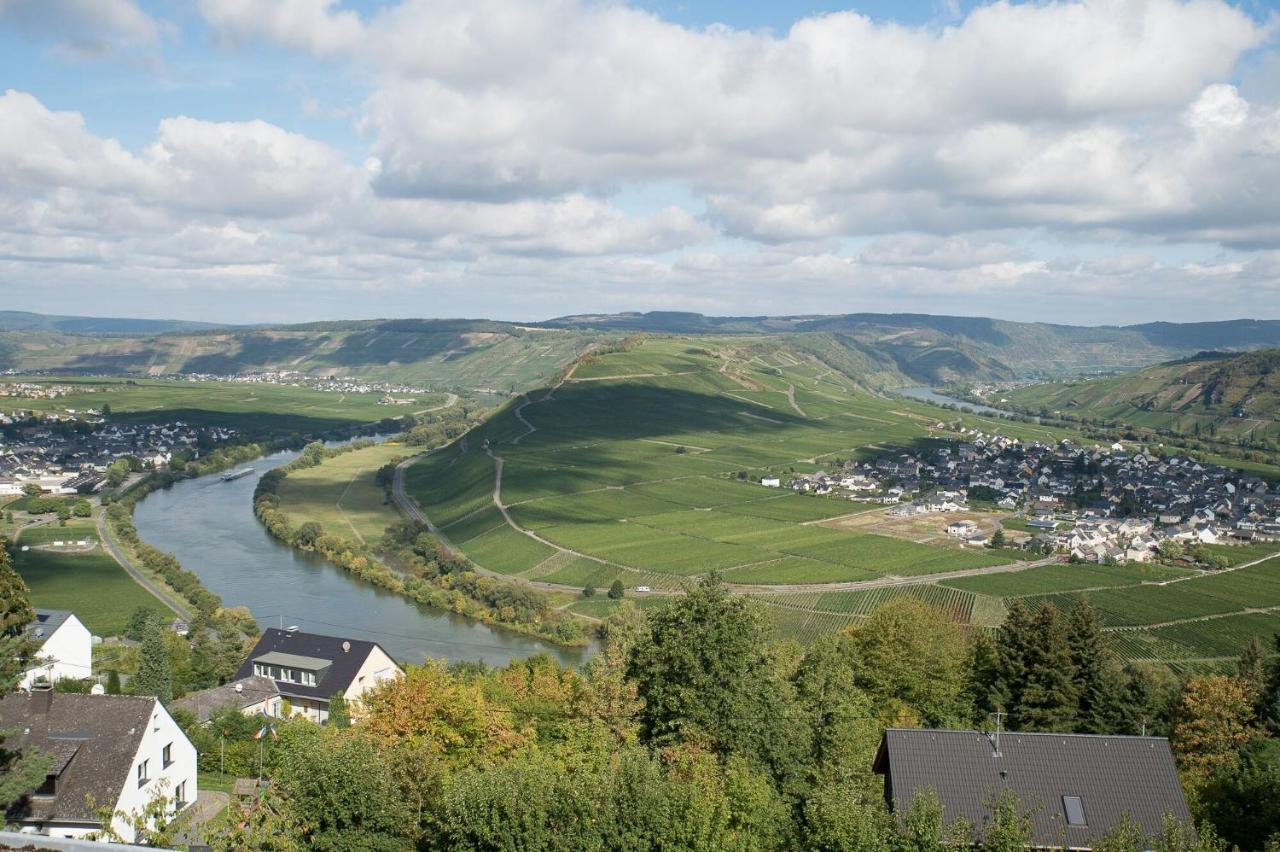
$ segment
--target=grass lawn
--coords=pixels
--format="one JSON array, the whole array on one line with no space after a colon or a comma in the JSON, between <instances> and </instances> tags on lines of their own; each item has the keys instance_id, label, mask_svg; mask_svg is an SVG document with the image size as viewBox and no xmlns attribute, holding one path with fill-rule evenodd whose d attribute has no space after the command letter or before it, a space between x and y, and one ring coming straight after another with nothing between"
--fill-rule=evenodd
<instances>
[{"instance_id":1,"label":"grass lawn","mask_svg":"<svg viewBox=\"0 0 1280 852\"><path fill-rule=\"evenodd\" d=\"M33 549L25 552L18 548L12 554L15 568L30 588L32 603L35 607L72 610L93 634L106 637L122 634L131 613L140 607L149 607L166 614L170 611L130 577L110 556L98 548L88 553L75 554Z\"/></svg>"},{"instance_id":2,"label":"grass lawn","mask_svg":"<svg viewBox=\"0 0 1280 852\"><path fill-rule=\"evenodd\" d=\"M387 501L383 490L375 481L377 469L395 459L410 454L414 451L399 444L383 444L350 452L328 459L318 466L291 472L279 485L280 507L295 527L309 521L319 522L329 534L371 544L381 538L386 527L400 520L400 515L395 506Z\"/></svg>"}]
</instances>

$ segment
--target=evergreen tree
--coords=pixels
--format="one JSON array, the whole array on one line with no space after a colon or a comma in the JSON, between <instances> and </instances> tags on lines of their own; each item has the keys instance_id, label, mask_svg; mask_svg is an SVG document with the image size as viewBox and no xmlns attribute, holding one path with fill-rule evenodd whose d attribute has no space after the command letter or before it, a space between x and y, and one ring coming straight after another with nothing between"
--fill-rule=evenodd
<instances>
[{"instance_id":1,"label":"evergreen tree","mask_svg":"<svg viewBox=\"0 0 1280 852\"><path fill-rule=\"evenodd\" d=\"M967 704L973 709L973 723L979 727L984 727L990 714L998 709L996 689L1000 674L1000 651L988 632L976 630L971 633L964 670L966 674L965 697Z\"/></svg>"},{"instance_id":2,"label":"evergreen tree","mask_svg":"<svg viewBox=\"0 0 1280 852\"><path fill-rule=\"evenodd\" d=\"M164 629L158 621L150 624L143 638L139 654L138 669L131 683L131 693L138 695L153 695L166 704L172 699L173 691L171 664L165 640Z\"/></svg>"},{"instance_id":3,"label":"evergreen tree","mask_svg":"<svg viewBox=\"0 0 1280 852\"><path fill-rule=\"evenodd\" d=\"M1270 661L1268 673L1263 690L1258 702L1258 716L1261 723L1273 736L1280 737L1280 633L1276 633L1273 638L1276 654Z\"/></svg>"},{"instance_id":4,"label":"evergreen tree","mask_svg":"<svg viewBox=\"0 0 1280 852\"><path fill-rule=\"evenodd\" d=\"M1066 638L1069 650L1075 691L1078 701L1075 730L1082 733L1105 734L1121 733L1126 727L1124 685L1115 661L1105 643L1098 613L1082 598L1072 608L1067 619Z\"/></svg>"},{"instance_id":5,"label":"evergreen tree","mask_svg":"<svg viewBox=\"0 0 1280 852\"><path fill-rule=\"evenodd\" d=\"M1265 651L1259 638L1254 635L1237 662L1237 674L1240 679L1247 683L1260 703L1266 692L1268 677Z\"/></svg>"},{"instance_id":6,"label":"evergreen tree","mask_svg":"<svg viewBox=\"0 0 1280 852\"><path fill-rule=\"evenodd\" d=\"M995 709L1007 711L1021 703L1022 695L1026 685L1028 661L1027 654L1033 639L1032 615L1021 598L1014 598L1009 604L1005 620L998 632L996 655L997 668L989 703Z\"/></svg>"},{"instance_id":7,"label":"evergreen tree","mask_svg":"<svg viewBox=\"0 0 1280 852\"><path fill-rule=\"evenodd\" d=\"M8 553L0 540L0 697L13 691L25 671L25 662L33 651L31 643L23 629L34 620L35 614L30 604L27 585L11 566ZM12 802L39 785L44 778L50 761L45 755L30 750L19 751L6 748L5 738L18 732L0 729L0 803Z\"/></svg>"},{"instance_id":8,"label":"evergreen tree","mask_svg":"<svg viewBox=\"0 0 1280 852\"><path fill-rule=\"evenodd\" d=\"M105 689L106 693L110 695L117 695L121 694L121 682L119 672L112 668L108 673Z\"/></svg>"},{"instance_id":9,"label":"evergreen tree","mask_svg":"<svg viewBox=\"0 0 1280 852\"><path fill-rule=\"evenodd\" d=\"M1031 624L1032 634L1026 657L1026 680L1020 701L1010 708L1011 728L1034 731L1069 731L1074 728L1078 699L1073 681L1073 671L1064 620L1055 606L1046 603L1039 607Z\"/></svg>"},{"instance_id":10,"label":"evergreen tree","mask_svg":"<svg viewBox=\"0 0 1280 852\"><path fill-rule=\"evenodd\" d=\"M611 585L607 594L608 598L616 600L624 598L624 588L620 579L615 579Z\"/></svg>"}]
</instances>

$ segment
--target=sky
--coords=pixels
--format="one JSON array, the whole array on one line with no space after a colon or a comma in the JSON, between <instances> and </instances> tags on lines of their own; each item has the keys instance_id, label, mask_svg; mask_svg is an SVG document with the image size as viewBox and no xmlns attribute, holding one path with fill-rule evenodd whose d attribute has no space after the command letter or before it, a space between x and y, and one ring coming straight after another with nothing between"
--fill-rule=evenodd
<instances>
[{"instance_id":1,"label":"sky","mask_svg":"<svg viewBox=\"0 0 1280 852\"><path fill-rule=\"evenodd\" d=\"M1095 325L1280 317L1280 0L1048 0L1044 2L668 0L0 0L0 309L248 323L389 317L480 317L527 321L580 313L681 309L719 315L914 312Z\"/></svg>"}]
</instances>

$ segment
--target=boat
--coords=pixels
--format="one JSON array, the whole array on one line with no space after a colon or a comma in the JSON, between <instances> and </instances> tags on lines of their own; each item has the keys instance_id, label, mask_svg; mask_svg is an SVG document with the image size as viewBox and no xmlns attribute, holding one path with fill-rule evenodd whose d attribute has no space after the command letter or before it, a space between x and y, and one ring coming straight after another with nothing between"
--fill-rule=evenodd
<instances>
[{"instance_id":1,"label":"boat","mask_svg":"<svg viewBox=\"0 0 1280 852\"><path fill-rule=\"evenodd\" d=\"M255 471L253 467L225 472L220 478L222 482L230 482L251 474Z\"/></svg>"}]
</instances>

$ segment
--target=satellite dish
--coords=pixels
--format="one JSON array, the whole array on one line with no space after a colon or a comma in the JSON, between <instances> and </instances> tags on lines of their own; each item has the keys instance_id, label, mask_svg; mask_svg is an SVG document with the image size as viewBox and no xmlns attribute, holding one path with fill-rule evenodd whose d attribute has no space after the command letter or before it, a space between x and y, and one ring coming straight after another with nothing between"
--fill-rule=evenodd
<instances>
[{"instance_id":1,"label":"satellite dish","mask_svg":"<svg viewBox=\"0 0 1280 852\"><path fill-rule=\"evenodd\" d=\"M98 683L92 686L90 692L91 695L105 695L105 688L102 684Z\"/></svg>"},{"instance_id":2,"label":"satellite dish","mask_svg":"<svg viewBox=\"0 0 1280 852\"><path fill-rule=\"evenodd\" d=\"M344 653L349 653L351 646L351 642L343 640L342 647Z\"/></svg>"}]
</instances>

